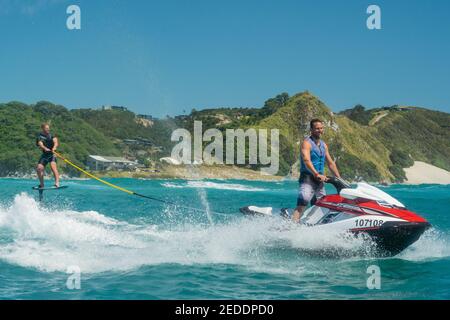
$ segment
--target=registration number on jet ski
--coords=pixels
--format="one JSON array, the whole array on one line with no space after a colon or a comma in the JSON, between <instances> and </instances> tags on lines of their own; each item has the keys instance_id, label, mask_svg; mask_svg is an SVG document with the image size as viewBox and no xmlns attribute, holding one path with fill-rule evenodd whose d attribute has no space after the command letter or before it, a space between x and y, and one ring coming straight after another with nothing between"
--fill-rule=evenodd
<instances>
[{"instance_id":1,"label":"registration number on jet ski","mask_svg":"<svg viewBox=\"0 0 450 320\"><path fill-rule=\"evenodd\" d=\"M359 227L374 227L381 226L384 222L385 221L381 220L363 219L356 219L355 222L356 226Z\"/></svg>"}]
</instances>

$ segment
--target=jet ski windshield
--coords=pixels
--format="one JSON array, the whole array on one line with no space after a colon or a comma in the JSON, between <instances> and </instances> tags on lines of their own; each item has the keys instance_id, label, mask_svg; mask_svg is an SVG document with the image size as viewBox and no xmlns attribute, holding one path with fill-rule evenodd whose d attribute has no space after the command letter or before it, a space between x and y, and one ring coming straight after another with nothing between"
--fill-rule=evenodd
<instances>
[{"instance_id":1,"label":"jet ski windshield","mask_svg":"<svg viewBox=\"0 0 450 320\"><path fill-rule=\"evenodd\" d=\"M378 203L399 208L406 208L405 205L383 191L375 187L363 182L357 183L356 188L352 188L350 184L346 181L340 178L334 177L326 177L329 179L325 182L332 184L336 189L338 194L347 199L354 199L358 198L377 201Z\"/></svg>"}]
</instances>

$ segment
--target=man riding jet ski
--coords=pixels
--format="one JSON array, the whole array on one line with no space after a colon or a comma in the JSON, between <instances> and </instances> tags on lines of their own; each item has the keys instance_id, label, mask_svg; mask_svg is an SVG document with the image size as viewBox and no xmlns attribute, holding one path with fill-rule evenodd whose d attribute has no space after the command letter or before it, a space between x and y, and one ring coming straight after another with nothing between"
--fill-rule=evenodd
<instances>
[{"instance_id":1,"label":"man riding jet ski","mask_svg":"<svg viewBox=\"0 0 450 320\"><path fill-rule=\"evenodd\" d=\"M425 219L410 211L400 202L391 196L377 188L366 183L357 183L356 188L352 188L348 183L339 178L329 177L326 183L333 184L338 194L326 195L315 201L314 205L305 211L301 217L300 224L313 228L341 233L359 234L363 233L369 236L376 245L376 252L383 256L394 256L418 240L424 231L431 226ZM290 219L295 209L280 209L269 207L262 208L254 206L250 206L239 209L244 215L280 216Z\"/></svg>"}]
</instances>

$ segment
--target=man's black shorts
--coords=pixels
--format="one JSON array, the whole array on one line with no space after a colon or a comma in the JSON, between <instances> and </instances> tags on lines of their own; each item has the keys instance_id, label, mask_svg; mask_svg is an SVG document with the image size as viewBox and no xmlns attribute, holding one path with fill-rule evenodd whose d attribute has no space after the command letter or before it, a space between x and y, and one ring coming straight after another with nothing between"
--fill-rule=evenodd
<instances>
[{"instance_id":1,"label":"man's black shorts","mask_svg":"<svg viewBox=\"0 0 450 320\"><path fill-rule=\"evenodd\" d=\"M38 162L38 164L42 164L45 167L48 163L55 162L57 161L56 156L52 153L46 154L48 153L43 153L40 158Z\"/></svg>"}]
</instances>

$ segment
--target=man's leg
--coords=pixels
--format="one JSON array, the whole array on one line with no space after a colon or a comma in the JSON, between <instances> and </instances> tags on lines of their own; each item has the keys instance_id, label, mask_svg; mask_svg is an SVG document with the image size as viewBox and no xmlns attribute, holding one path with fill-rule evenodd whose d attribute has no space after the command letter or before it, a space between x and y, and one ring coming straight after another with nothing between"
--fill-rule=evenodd
<instances>
[{"instance_id":1,"label":"man's leg","mask_svg":"<svg viewBox=\"0 0 450 320\"><path fill-rule=\"evenodd\" d=\"M300 220L302 214L306 207L305 205L301 205L297 206L293 213L292 217L292 221L298 223Z\"/></svg>"},{"instance_id":2,"label":"man's leg","mask_svg":"<svg viewBox=\"0 0 450 320\"><path fill-rule=\"evenodd\" d=\"M293 213L292 218L293 222L299 222L302 215L306 207L311 200L314 194L314 190L309 180L310 179L306 179L300 183L298 199L297 200L297 206Z\"/></svg>"},{"instance_id":3,"label":"man's leg","mask_svg":"<svg viewBox=\"0 0 450 320\"><path fill-rule=\"evenodd\" d=\"M324 196L326 195L325 186L326 185L322 182L318 184L314 191L314 195L316 199L317 200L318 200Z\"/></svg>"},{"instance_id":4,"label":"man's leg","mask_svg":"<svg viewBox=\"0 0 450 320\"><path fill-rule=\"evenodd\" d=\"M36 170L38 178L39 178L40 186L42 189L44 186L44 176L45 168L43 164L39 163L37 166Z\"/></svg>"},{"instance_id":5,"label":"man's leg","mask_svg":"<svg viewBox=\"0 0 450 320\"><path fill-rule=\"evenodd\" d=\"M55 180L55 186L59 187L59 173L57 167L57 165L55 161L52 161L50 164L51 169L53 173Z\"/></svg>"}]
</instances>

